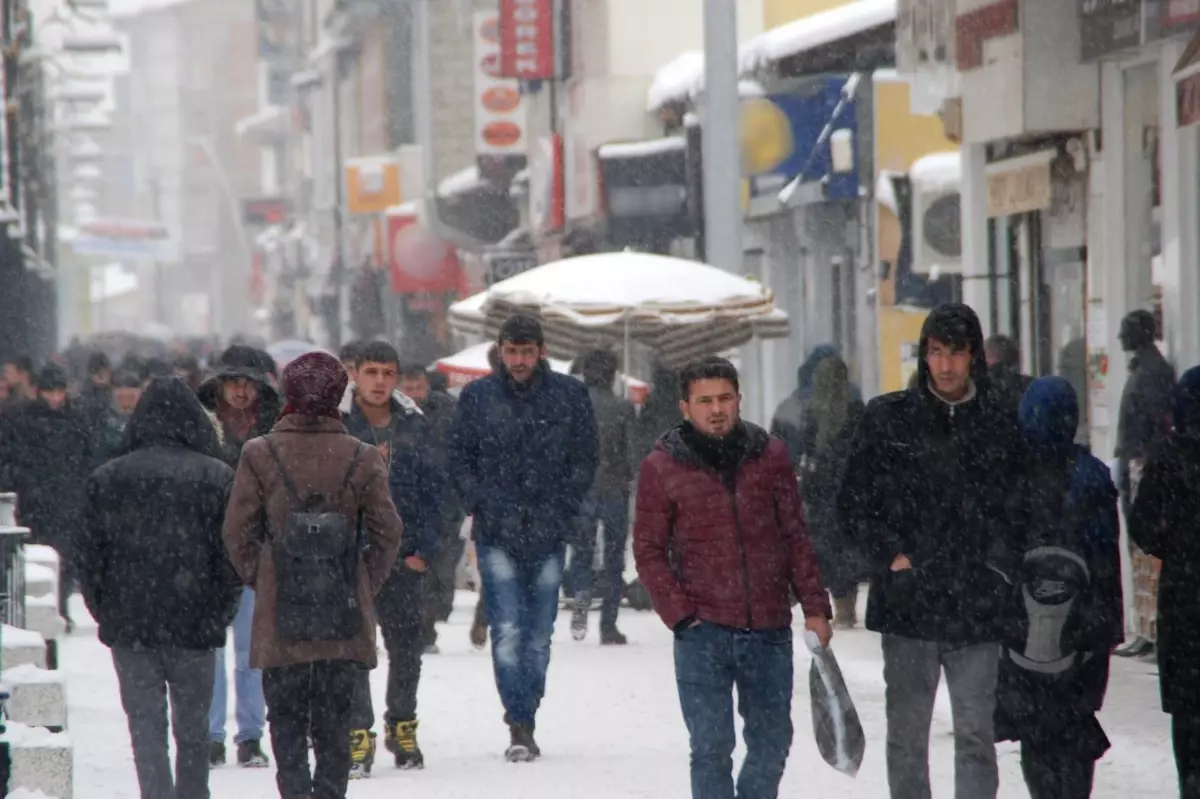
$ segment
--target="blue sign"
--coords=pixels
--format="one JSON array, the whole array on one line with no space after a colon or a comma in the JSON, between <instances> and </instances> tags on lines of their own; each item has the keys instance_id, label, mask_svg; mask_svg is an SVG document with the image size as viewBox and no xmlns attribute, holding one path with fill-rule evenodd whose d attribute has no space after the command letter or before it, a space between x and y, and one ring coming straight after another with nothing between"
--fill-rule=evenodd
<instances>
[{"instance_id":1,"label":"blue sign","mask_svg":"<svg viewBox=\"0 0 1200 799\"><path fill-rule=\"evenodd\" d=\"M776 194L801 173L804 184L825 181L824 197L829 200L849 200L857 198L859 193L859 159L855 157L852 171L833 174L829 131L849 130L854 148L858 147L857 103L851 99L838 111L847 78L835 75L812 84L808 93L775 94L744 100L741 105L741 130L743 173L749 180L751 197Z\"/></svg>"}]
</instances>

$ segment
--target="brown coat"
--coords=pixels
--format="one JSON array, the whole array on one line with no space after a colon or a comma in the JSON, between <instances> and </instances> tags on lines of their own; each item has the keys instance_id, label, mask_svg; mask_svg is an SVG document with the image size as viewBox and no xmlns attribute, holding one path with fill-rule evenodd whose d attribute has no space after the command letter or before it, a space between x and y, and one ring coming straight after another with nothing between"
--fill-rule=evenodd
<instances>
[{"instance_id":1,"label":"brown coat","mask_svg":"<svg viewBox=\"0 0 1200 799\"><path fill-rule=\"evenodd\" d=\"M360 598L365 620L361 634L345 641L296 643L277 640L275 633L276 591L273 558L265 537L266 529L281 530L291 507L287 491L264 439L254 439L247 443L241 457L224 522L223 537L233 565L246 584L255 589L257 595L252 627L251 668L269 668L327 660L354 660L373 668L377 660L373 600L392 569L401 542L402 524L390 496L386 466L378 450L370 448L362 454L352 479L353 493L339 491L359 443L338 420L287 415L276 424L270 435L301 497L315 491L342 500L344 512L352 517L362 510L368 545L363 553L360 570Z\"/></svg>"}]
</instances>

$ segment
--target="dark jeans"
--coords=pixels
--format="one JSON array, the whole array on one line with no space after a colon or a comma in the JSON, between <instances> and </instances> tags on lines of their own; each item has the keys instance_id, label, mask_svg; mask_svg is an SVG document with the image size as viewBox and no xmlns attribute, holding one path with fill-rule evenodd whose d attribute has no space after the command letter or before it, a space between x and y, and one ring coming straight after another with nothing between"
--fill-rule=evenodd
<instances>
[{"instance_id":1,"label":"dark jeans","mask_svg":"<svg viewBox=\"0 0 1200 799\"><path fill-rule=\"evenodd\" d=\"M483 600L492 637L492 652L495 677L502 702L510 723L532 726L544 695L552 635L558 611L558 600L564 568L564 554L561 548L541 557L516 558L505 550L494 547L478 546L479 564L483 585Z\"/></svg>"},{"instance_id":2,"label":"dark jeans","mask_svg":"<svg viewBox=\"0 0 1200 799\"><path fill-rule=\"evenodd\" d=\"M127 717L136 770L142 799L209 799L209 746L207 721L213 682L214 660L212 650L189 650L169 648L138 648L114 647L112 653L123 708ZM168 750L168 692L170 701L170 723L175 741L176 759L173 779Z\"/></svg>"},{"instance_id":3,"label":"dark jeans","mask_svg":"<svg viewBox=\"0 0 1200 799\"><path fill-rule=\"evenodd\" d=\"M59 612L60 617L65 620L70 620L69 599L76 589L76 568L71 558L67 557L68 553L64 550L59 552L58 592Z\"/></svg>"},{"instance_id":4,"label":"dark jeans","mask_svg":"<svg viewBox=\"0 0 1200 799\"><path fill-rule=\"evenodd\" d=\"M703 623L676 634L674 647L676 676L682 712L689 731L691 754L691 786L693 799L770 799L777 796L793 736L791 713L794 673L792 632L790 628L750 631ZM734 721L733 692L736 686L739 713L743 718L746 755L735 789L732 772L732 757L736 742Z\"/></svg>"},{"instance_id":5,"label":"dark jeans","mask_svg":"<svg viewBox=\"0 0 1200 799\"><path fill-rule=\"evenodd\" d=\"M944 669L950 698L955 741L955 796L959 799L986 799L997 796L998 772L994 740L994 721L1000 650L997 644L966 646L919 640L884 634L882 639L887 723L887 766L891 799L931 799L928 759L929 735L940 676Z\"/></svg>"},{"instance_id":6,"label":"dark jeans","mask_svg":"<svg viewBox=\"0 0 1200 799\"><path fill-rule=\"evenodd\" d=\"M326 661L263 669L263 689L267 704L270 735L277 768L277 782L281 798L345 799L351 763L350 742L350 721L352 698L364 666L353 661ZM309 770L308 743L310 733L316 762L315 774Z\"/></svg>"},{"instance_id":7,"label":"dark jeans","mask_svg":"<svg viewBox=\"0 0 1200 799\"><path fill-rule=\"evenodd\" d=\"M586 498L581 509L571 560L571 582L576 597L585 596L589 597L593 583L592 567L599 523L604 523L603 567L601 584L603 602L601 620L602 630L615 627L621 602L628 526L628 514L629 496L622 494L592 494Z\"/></svg>"},{"instance_id":8,"label":"dark jeans","mask_svg":"<svg viewBox=\"0 0 1200 799\"><path fill-rule=\"evenodd\" d=\"M423 607L424 612L425 644L433 644L437 641L436 622L447 620L453 611L456 572L465 547L465 542L459 535L459 526L448 525L443 531L438 550L433 558L425 575Z\"/></svg>"},{"instance_id":9,"label":"dark jeans","mask_svg":"<svg viewBox=\"0 0 1200 799\"><path fill-rule=\"evenodd\" d=\"M1033 745L1023 742L1021 748L1021 759L1022 771L1031 799L1087 799L1091 796L1096 760L1089 753L1081 753L1073 741L1064 741L1059 745L1051 746L1043 742L1039 745Z\"/></svg>"},{"instance_id":10,"label":"dark jeans","mask_svg":"<svg viewBox=\"0 0 1200 799\"><path fill-rule=\"evenodd\" d=\"M1174 752L1180 787L1180 799L1200 799L1200 715L1176 713L1172 715L1172 732Z\"/></svg>"},{"instance_id":11,"label":"dark jeans","mask_svg":"<svg viewBox=\"0 0 1200 799\"><path fill-rule=\"evenodd\" d=\"M401 563L396 566L375 600L375 608L388 657L385 722L389 724L416 719L418 686L421 672L421 660L425 644L422 615L423 586L425 575L407 568ZM351 730L370 730L375 722L368 671L362 670L358 678L351 719Z\"/></svg>"}]
</instances>

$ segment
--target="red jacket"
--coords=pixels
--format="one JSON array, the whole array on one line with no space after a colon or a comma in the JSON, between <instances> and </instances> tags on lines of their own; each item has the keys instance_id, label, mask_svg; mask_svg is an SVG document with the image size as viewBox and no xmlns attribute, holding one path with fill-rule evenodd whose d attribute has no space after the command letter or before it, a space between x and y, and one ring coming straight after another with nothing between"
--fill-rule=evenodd
<instances>
[{"instance_id":1,"label":"red jacket","mask_svg":"<svg viewBox=\"0 0 1200 799\"><path fill-rule=\"evenodd\" d=\"M785 445L758 427L744 423L749 439L746 452L729 484L688 446L679 427L665 434L642 464L637 495L634 550L638 573L664 623L671 628L692 619L743 629L767 629L791 626L791 588L808 616L830 617L830 607L806 527L795 477Z\"/></svg>"}]
</instances>

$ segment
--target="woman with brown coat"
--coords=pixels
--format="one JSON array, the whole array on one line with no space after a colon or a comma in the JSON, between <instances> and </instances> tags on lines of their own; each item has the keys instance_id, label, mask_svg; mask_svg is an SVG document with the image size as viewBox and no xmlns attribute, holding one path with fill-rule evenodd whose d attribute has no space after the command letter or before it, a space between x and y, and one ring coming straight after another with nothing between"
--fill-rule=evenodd
<instances>
[{"instance_id":1,"label":"woman with brown coat","mask_svg":"<svg viewBox=\"0 0 1200 799\"><path fill-rule=\"evenodd\" d=\"M337 409L349 380L343 366L334 357L316 352L292 361L284 371L282 384L287 405L270 434L245 444L222 531L235 569L258 594L252 626L251 667L261 669L282 799L344 799L350 770L349 721L356 671L375 667L377 657L373 600L392 568L401 541L402 525L388 491L387 471L381 455L346 432ZM315 776L309 770L306 743L310 728L316 757Z\"/></svg>"}]
</instances>

